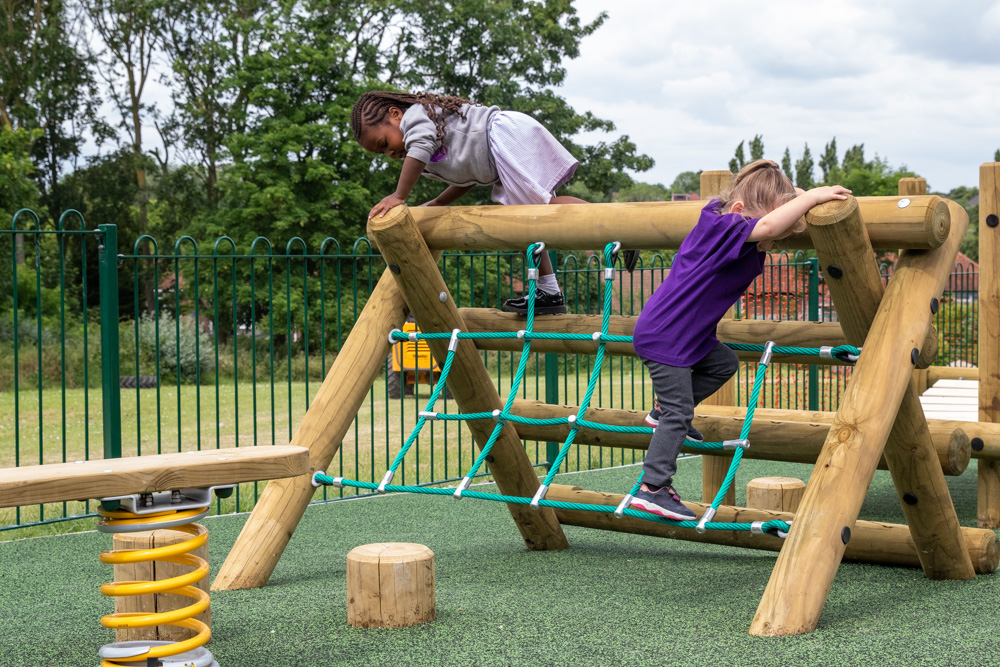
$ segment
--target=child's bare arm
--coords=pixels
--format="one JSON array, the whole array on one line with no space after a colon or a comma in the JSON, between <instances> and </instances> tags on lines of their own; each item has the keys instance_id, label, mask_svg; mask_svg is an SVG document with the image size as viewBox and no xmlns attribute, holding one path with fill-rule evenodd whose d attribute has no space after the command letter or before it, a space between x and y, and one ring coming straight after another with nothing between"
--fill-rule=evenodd
<instances>
[{"instance_id":1,"label":"child's bare arm","mask_svg":"<svg viewBox=\"0 0 1000 667\"><path fill-rule=\"evenodd\" d=\"M404 203L425 168L426 163L411 157L405 157L397 187L394 193L385 197L370 210L369 219L377 216L381 217L392 208Z\"/></svg>"},{"instance_id":2,"label":"child's bare arm","mask_svg":"<svg viewBox=\"0 0 1000 667\"><path fill-rule=\"evenodd\" d=\"M462 186L451 185L433 199L420 206L445 206L450 204L460 198L470 190L474 186Z\"/></svg>"},{"instance_id":3,"label":"child's bare arm","mask_svg":"<svg viewBox=\"0 0 1000 667\"><path fill-rule=\"evenodd\" d=\"M747 242L767 241L782 238L805 213L814 206L828 201L845 199L852 192L838 185L817 187L805 192L760 218L747 238Z\"/></svg>"}]
</instances>

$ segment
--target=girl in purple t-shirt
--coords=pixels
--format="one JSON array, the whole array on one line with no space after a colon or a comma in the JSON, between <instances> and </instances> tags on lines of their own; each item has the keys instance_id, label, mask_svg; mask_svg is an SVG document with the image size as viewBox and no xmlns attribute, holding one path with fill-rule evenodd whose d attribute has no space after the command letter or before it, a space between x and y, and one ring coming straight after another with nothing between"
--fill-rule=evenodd
<instances>
[{"instance_id":1,"label":"girl in purple t-shirt","mask_svg":"<svg viewBox=\"0 0 1000 667\"><path fill-rule=\"evenodd\" d=\"M723 316L762 271L766 254L773 241L806 229L802 217L813 206L836 199L846 199L850 191L840 186L817 187L807 192L795 188L774 161L760 160L748 165L737 174L729 191L706 204L696 226L680 245L669 274L642 311L635 325L634 348L649 370L654 392L654 409L645 420L655 428L644 463L643 481L630 506L674 520L694 520L695 514L682 504L672 485L678 455L685 439L701 440L701 434L691 426L695 405L718 390L739 369L736 354L716 338L716 327Z\"/></svg>"}]
</instances>

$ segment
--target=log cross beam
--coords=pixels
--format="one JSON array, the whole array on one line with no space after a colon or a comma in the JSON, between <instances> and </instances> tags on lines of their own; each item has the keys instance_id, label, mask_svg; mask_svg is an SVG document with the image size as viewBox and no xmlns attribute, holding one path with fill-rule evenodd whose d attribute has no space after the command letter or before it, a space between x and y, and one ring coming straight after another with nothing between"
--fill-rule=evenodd
<instances>
[{"instance_id":1,"label":"log cross beam","mask_svg":"<svg viewBox=\"0 0 1000 667\"><path fill-rule=\"evenodd\" d=\"M814 631L880 456L884 453L926 576L938 579L969 579L975 575L911 376L919 347L926 335L932 315L931 300L942 293L968 220L958 207L942 211L953 218L948 240L936 250L903 252L888 287L884 289L856 199L817 205L806 217L847 342L864 347L812 474L788 538L778 558L749 632L762 637L797 634Z\"/></svg>"},{"instance_id":2,"label":"log cross beam","mask_svg":"<svg viewBox=\"0 0 1000 667\"><path fill-rule=\"evenodd\" d=\"M371 219L368 224L369 236L383 255L404 298L421 329L425 331L450 331L466 327L433 257L406 206L397 206L383 217ZM490 412L503 407L499 394L472 340L459 340L447 382L462 412ZM513 426L509 424L504 426L487 459L487 463L501 493L505 495L532 497L539 487L538 477ZM565 549L568 544L554 511L550 507L535 511L524 505L507 505L528 548L534 550ZM479 447L484 447L495 425L492 421L475 420L466 422ZM434 358L445 359L448 352L449 340L427 340ZM372 337L386 337L388 330L367 332Z\"/></svg>"}]
</instances>

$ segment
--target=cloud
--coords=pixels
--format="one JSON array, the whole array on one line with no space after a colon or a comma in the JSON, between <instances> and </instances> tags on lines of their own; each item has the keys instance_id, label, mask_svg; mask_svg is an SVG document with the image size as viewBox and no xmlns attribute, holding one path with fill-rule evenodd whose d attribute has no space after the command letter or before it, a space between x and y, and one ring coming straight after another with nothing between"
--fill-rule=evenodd
<instances>
[{"instance_id":1,"label":"cloud","mask_svg":"<svg viewBox=\"0 0 1000 667\"><path fill-rule=\"evenodd\" d=\"M941 7L931 2L872 2L845 0L831 3L772 2L755 4L725 1L694 3L629 2L612 5L606 25L582 43L580 58L567 63L568 77L561 92L574 107L611 120L658 164L639 179L669 184L680 171L725 168L738 142L763 133L767 156L778 159L788 145L796 158L807 141L815 156L834 135L841 151L856 143L865 143L867 153L885 156L893 166L907 165L940 190L976 183L979 163L991 160L1000 140L997 105L1000 94L1000 61L985 46L1000 33L1000 2L977 2ZM589 19L608 6L597 0L581 0L576 4L581 18Z\"/></svg>"}]
</instances>

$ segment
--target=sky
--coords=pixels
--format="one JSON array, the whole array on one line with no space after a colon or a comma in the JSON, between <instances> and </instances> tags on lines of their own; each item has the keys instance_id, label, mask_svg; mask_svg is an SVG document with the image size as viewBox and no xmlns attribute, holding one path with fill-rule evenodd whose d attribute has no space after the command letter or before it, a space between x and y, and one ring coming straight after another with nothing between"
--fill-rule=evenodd
<instances>
[{"instance_id":1,"label":"sky","mask_svg":"<svg viewBox=\"0 0 1000 667\"><path fill-rule=\"evenodd\" d=\"M738 143L761 133L766 157L779 162L787 146L796 160L807 142L815 160L834 136L840 157L849 146L863 142L868 159L877 154L894 167L904 166L927 179L930 191L947 192L960 185L977 186L979 164L992 161L1000 143L1000 1L852 0L814 2L703 0L696 2L636 0L575 0L580 19L591 20L604 10L609 15L603 26L581 42L579 58L564 62L568 75L558 92L578 111L587 110L616 124L617 134L625 134L656 163L652 170L635 175L638 180L668 185L683 171L726 169ZM581 135L583 144L608 139L605 134Z\"/></svg>"}]
</instances>

